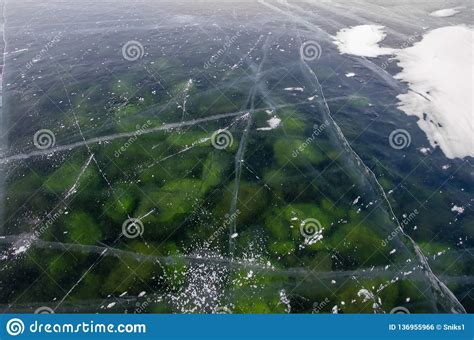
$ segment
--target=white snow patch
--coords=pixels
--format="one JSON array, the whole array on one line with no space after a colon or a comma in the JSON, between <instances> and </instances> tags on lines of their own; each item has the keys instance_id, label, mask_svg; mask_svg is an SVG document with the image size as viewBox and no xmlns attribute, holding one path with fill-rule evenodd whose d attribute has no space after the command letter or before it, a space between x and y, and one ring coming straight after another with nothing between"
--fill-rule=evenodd
<instances>
[{"instance_id":1,"label":"white snow patch","mask_svg":"<svg viewBox=\"0 0 474 340\"><path fill-rule=\"evenodd\" d=\"M288 87L283 89L286 91L296 91L303 92L304 90L304 88L300 87Z\"/></svg>"},{"instance_id":2,"label":"white snow patch","mask_svg":"<svg viewBox=\"0 0 474 340\"><path fill-rule=\"evenodd\" d=\"M374 298L374 294L370 291L364 288L362 289L360 289L357 294L359 297L363 298L363 302L365 302L369 300L373 300Z\"/></svg>"},{"instance_id":3,"label":"white snow patch","mask_svg":"<svg viewBox=\"0 0 474 340\"><path fill-rule=\"evenodd\" d=\"M343 29L338 32L334 38L334 42L338 48L341 54L350 54L358 56L371 57L375 57L388 54L393 54L396 50L389 48L380 47L378 43L382 41L386 37L386 33L384 31L384 26L378 25L361 25Z\"/></svg>"},{"instance_id":4,"label":"white snow patch","mask_svg":"<svg viewBox=\"0 0 474 340\"><path fill-rule=\"evenodd\" d=\"M410 92L396 96L400 101L399 108L407 114L419 117L418 125L426 133L432 147L439 146L448 159L461 158L468 156L474 157L474 135L473 102L474 95L473 86L473 77L474 65L473 61L474 29L462 25L439 28L428 32L421 41L413 46L397 52L398 64L403 71L394 77L409 83ZM427 114L426 121L423 114Z\"/></svg>"},{"instance_id":5,"label":"white snow patch","mask_svg":"<svg viewBox=\"0 0 474 340\"><path fill-rule=\"evenodd\" d=\"M418 150L423 154L426 155L429 153L430 149L430 148L423 147Z\"/></svg>"},{"instance_id":6,"label":"white snow patch","mask_svg":"<svg viewBox=\"0 0 474 340\"><path fill-rule=\"evenodd\" d=\"M451 8L438 10L430 13L430 16L439 17L448 17L453 16L460 12L459 10L460 8L458 7L456 8Z\"/></svg>"},{"instance_id":7,"label":"white snow patch","mask_svg":"<svg viewBox=\"0 0 474 340\"><path fill-rule=\"evenodd\" d=\"M453 212L457 212L458 214L462 214L464 212L465 208L463 207L459 207L455 205L451 208L452 213Z\"/></svg>"},{"instance_id":8,"label":"white snow patch","mask_svg":"<svg viewBox=\"0 0 474 340\"><path fill-rule=\"evenodd\" d=\"M281 121L282 120L275 116L271 118L266 122L269 124L269 127L257 128L257 130L261 130L262 131L272 130L276 128L280 125Z\"/></svg>"},{"instance_id":9,"label":"white snow patch","mask_svg":"<svg viewBox=\"0 0 474 340\"><path fill-rule=\"evenodd\" d=\"M355 73L350 72L350 73L345 74L345 75L347 78L351 78L355 76Z\"/></svg>"},{"instance_id":10,"label":"white snow patch","mask_svg":"<svg viewBox=\"0 0 474 340\"><path fill-rule=\"evenodd\" d=\"M13 251L13 255L16 256L25 252L28 250L28 247L24 245L23 245L19 247L14 249Z\"/></svg>"}]
</instances>

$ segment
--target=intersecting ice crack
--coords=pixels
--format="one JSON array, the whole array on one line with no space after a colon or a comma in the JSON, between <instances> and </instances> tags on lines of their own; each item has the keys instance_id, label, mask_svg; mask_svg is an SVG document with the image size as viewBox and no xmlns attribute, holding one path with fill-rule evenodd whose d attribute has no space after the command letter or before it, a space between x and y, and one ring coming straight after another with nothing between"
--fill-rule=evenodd
<instances>
[{"instance_id":1,"label":"intersecting ice crack","mask_svg":"<svg viewBox=\"0 0 474 340\"><path fill-rule=\"evenodd\" d=\"M262 47L263 57L257 68L253 65L252 69L255 73L255 85L251 88L246 105L250 106L249 114L235 158L235 182L234 191L229 214L231 215L235 214L237 209L238 195L240 188L240 184L242 169L242 165L244 162L244 155L248 137L253 120L252 114L255 110L255 99L256 93L261 85L260 82L260 77L263 65L265 64L267 58L268 48L268 44L271 37L268 35ZM229 251L232 256L235 248L235 237L233 237L237 232L235 218L230 224L229 237ZM252 50L254 50L260 41L260 37L259 39Z\"/></svg>"},{"instance_id":2,"label":"intersecting ice crack","mask_svg":"<svg viewBox=\"0 0 474 340\"><path fill-rule=\"evenodd\" d=\"M201 144L208 142L213 137L204 137L194 142L190 145L176 152L158 160L153 161L152 163L147 166L147 168L150 168L159 164L171 158L184 153L197 147ZM221 130L228 130L235 125L238 124L240 120L246 120L249 116L250 112L248 112L236 117L230 124L226 126L221 128ZM153 149L155 148L159 145L156 145L151 148Z\"/></svg>"},{"instance_id":3,"label":"intersecting ice crack","mask_svg":"<svg viewBox=\"0 0 474 340\"><path fill-rule=\"evenodd\" d=\"M77 189L79 188L81 178L89 166L94 156L95 155L91 154L82 167L74 183L67 191L60 200L60 202L48 213L44 219L38 221L32 228L32 232L27 234L21 235L17 241L13 243L11 247L5 251L1 258L6 259L10 258L13 262L17 257L17 256L25 252L39 240L39 236L41 236L41 230L38 230L46 218L49 219L54 215L56 211L62 211L60 207L64 206L64 209L66 209L67 205L71 200L72 196L77 193ZM9 262L5 262L4 268L9 265ZM5 240L5 237L2 238Z\"/></svg>"},{"instance_id":4,"label":"intersecting ice crack","mask_svg":"<svg viewBox=\"0 0 474 340\"><path fill-rule=\"evenodd\" d=\"M278 275L284 274L294 277L306 277L311 271L300 267L282 269L258 262L252 262L234 258L218 256L199 256L195 254L172 256L167 256L149 255L120 249L104 245L102 246L46 241L35 239L32 242L32 246L41 249L51 249L64 250L68 249L75 252L86 254L94 254L99 255L103 253L106 257L126 258L129 257L138 261L167 264L174 264L180 261L184 261L189 264L198 263L213 263L227 266L229 268L253 270ZM353 276L362 278L381 277L393 278L388 280L388 283L401 274L410 267L407 263L407 268L402 268L399 270L388 270L386 266L375 267L370 269L364 269L341 271L318 272L318 276L324 280L342 279ZM8 236L0 237L0 244L21 244L30 238L28 235L19 235L17 236ZM449 280L453 283L460 282L464 280L473 280L472 277L460 277ZM377 293L386 288L390 284L384 284L377 288ZM418 276L414 276L413 279L422 279Z\"/></svg>"},{"instance_id":5,"label":"intersecting ice crack","mask_svg":"<svg viewBox=\"0 0 474 340\"><path fill-rule=\"evenodd\" d=\"M130 132L118 133L111 135L91 138L87 140L85 138L84 140L66 145L58 146L50 149L34 151L27 154L18 154L0 159L0 164L4 164L11 161L27 159L33 157L48 155L58 152L71 150L77 148L114 140L120 138L126 138L136 136L136 131ZM238 112L226 113L188 121L164 124L158 127L142 130L140 134L147 134L159 131L169 130L183 127L197 125L201 123L246 114L249 110Z\"/></svg>"},{"instance_id":6,"label":"intersecting ice crack","mask_svg":"<svg viewBox=\"0 0 474 340\"><path fill-rule=\"evenodd\" d=\"M6 18L6 1L8 0L3 0L3 5L1 9L2 11L2 40L3 44L2 59L1 71L0 76L0 121L4 121L3 119L4 111L3 113L4 91L4 75L6 67L6 62L7 44L5 36ZM4 155L6 148L5 141L4 128L4 124L0 124L0 155ZM0 168L0 202L4 202L4 192L3 188L4 184L4 177L3 170L4 169ZM3 205L4 204L0 203L0 221L3 221L4 214L3 209ZM3 222L0 226L0 235L3 235Z\"/></svg>"},{"instance_id":7,"label":"intersecting ice crack","mask_svg":"<svg viewBox=\"0 0 474 340\"><path fill-rule=\"evenodd\" d=\"M79 174L75 182L71 188L69 190L64 197L64 200L66 200L72 195L77 192L78 186L79 186L79 182L82 176L87 169L94 156L95 155L91 153L88 159L85 163L81 169Z\"/></svg>"},{"instance_id":8,"label":"intersecting ice crack","mask_svg":"<svg viewBox=\"0 0 474 340\"><path fill-rule=\"evenodd\" d=\"M214 128L218 126L224 129L232 128L232 132L241 130L242 132L236 153L234 149L225 151L227 156L232 159L234 172L227 181L233 184L231 192L226 198L223 211L232 214L236 212L238 204L243 197L244 187L250 183L267 195L274 195L273 188L265 183L266 178L265 171L252 164L252 143L260 138L273 138L272 132L261 133L252 130L253 126L259 124L260 114L265 118L265 113L260 111L267 110L283 119L286 113L277 110L285 105L277 105L288 99L290 110L302 115L307 113L311 114L309 107L315 108L317 106L324 108L321 115L330 117L331 125L327 132L337 135L337 143L334 151L338 151L341 145L348 157L348 162L353 162L358 172L355 176L362 174L361 185L354 190L372 190L367 186L363 186L368 182L376 195L382 199L373 199L365 205L365 209L382 207L389 218L395 221L394 225L400 225L396 220L391 207L384 192L375 176L351 147L346 137L334 120L328 106L328 102L341 100L348 101L354 97L343 96L326 99L323 88L316 74L316 69L311 69L307 63L291 59L291 69L300 67L304 75L309 78L308 83L312 86L303 86L303 84L285 84L285 86L298 86L298 93L293 93L286 91L283 97L273 96L273 91L277 92L279 88L275 87L270 91L266 86L275 80L272 76L285 73L284 68L278 67L278 61L275 67L265 67L271 64L266 57L272 58L275 51L269 46L271 40L280 42L280 38L287 39L289 30L287 26L281 31L271 29L271 34L261 35L262 31L252 32L255 39L248 41L248 46L238 53L237 58L231 58L236 55L229 54L224 57L231 60L230 63L221 62L226 65L216 73L223 71L229 79L236 75L238 79L230 85L216 86L217 90L229 89L231 94L235 88L251 84L248 93L239 93L237 95L248 96L241 111L227 113L185 121L186 116L191 116L191 107L196 104L194 99L200 100L199 96L194 97L194 93L206 86L195 75L186 74L179 84L181 94L173 97L163 84L168 85L161 77L145 67L146 71L162 88L169 98L167 109L173 108L177 114L177 120L182 116L179 122L163 124L154 128L145 130L142 134L150 134L160 131L183 134L183 127L196 128L208 131L199 124L208 123ZM306 285L305 280L308 276L316 274L307 268L305 263L301 262L302 268L295 267L293 263L287 267L277 268L268 261L268 265L242 260L239 256L241 241L245 239L246 225L237 223L234 219L229 225L229 229L223 233L224 237L228 236L222 248L213 253L207 253L202 250L185 250L184 254L179 252L169 256L163 256L158 252L154 252L152 241L142 239L140 243L146 247L147 251L142 252L132 247L127 248L130 244L117 246L116 241L105 244L98 239L96 245L90 245L61 242L52 242L30 237L30 234L11 235L0 239L0 244L20 246L26 241L33 247L40 249L56 250L59 254L68 251L91 255L91 259L96 261L86 264L85 272L79 273L80 277L75 278L73 284L69 283L64 295L56 306L58 308L72 301L73 293L94 269L103 258L108 258L132 259L140 264L147 263L163 268L167 265L175 265L185 263L187 270L184 285L176 292L171 293L160 291L158 295L151 292L156 286L146 291L161 301L170 299L180 312L215 312L225 297L224 290L228 290L228 282L224 284L224 278L228 279L232 277L233 271L243 271L252 276L262 274L277 277L281 274L299 280L293 280L298 285ZM408 249L406 253L410 256L415 255L412 262L398 263L393 259L401 254L403 249L397 248L397 253L392 257L385 258L391 265L383 266L373 266L363 269L359 267L353 270L335 270L331 272L324 270L317 272L318 280L323 280L322 285L329 284L327 288L331 293L335 292L327 281L331 279L331 284L341 281L353 281L350 285L356 287L364 300L373 302L374 311L382 311L381 307L382 303L377 295L388 287L394 285L405 276L409 276L409 281L426 282L426 278L421 274L424 270L433 290L438 290L432 296L438 294L447 296L450 301L451 305L446 301L446 305L454 311L463 311L456 303L454 298L450 292L431 272L425 258L417 246L411 241L407 247L404 241L401 246ZM76 142L64 145L60 145L48 150L40 150L5 156L0 156L0 166L29 163L21 160L36 161L40 162L49 159L56 159L53 154L61 158L63 151L66 156L70 150L84 148L89 154L80 159L77 168L81 167L78 174L74 173L71 177L71 185L63 192L64 204L79 194L83 186L82 176L90 171L90 163L94 161L105 195L115 197L114 188L116 178L106 173L107 169L105 164L100 161L101 148L96 147L93 154L90 145L103 143L104 148L109 147L113 143L107 143L117 139L131 137L136 135L136 131L117 133L86 139L72 106L63 78L60 78L68 97L70 108L68 112L74 116L75 126L81 139ZM324 23L338 29L342 26L343 22L338 22L313 11L305 11L301 2L295 4L284 1L270 4L264 1L258 1L261 5L274 11L295 23L295 31L300 33L296 27L306 29L305 36L308 32L317 33L318 40L321 36L323 41L330 42L333 38L326 32L312 22ZM178 156L192 156L206 150L202 143L208 142L210 138L206 137L195 141L190 146L183 143L169 148L171 154L161 154L158 160L146 158L145 163L135 164L133 171L135 175L140 175L142 171L166 161L170 163L177 160L172 158ZM390 75L374 63L367 59L347 57L346 61L356 61L361 69L369 72L379 78L395 92L400 91L400 84L392 79ZM292 291L292 286L284 282L273 291L273 297L279 298L279 304L284 305L287 312L293 311L291 300L300 293ZM321 254L331 254L330 262L336 267L341 268L348 268L344 264L344 258L331 248L323 244L321 248ZM305 178L320 176L325 171L314 164L308 164ZM152 221L154 209L147 206L137 213L139 221L145 218ZM286 124L282 124L277 137L288 143L295 134L285 131ZM322 242L313 244L296 244L302 252L311 254L310 246L320 246ZM365 287L363 283L366 278L373 278L378 280L374 287ZM139 115L152 114L160 115L163 111L154 112L154 104ZM156 144L152 149L157 153L160 149L160 137L155 141L151 135L147 137ZM348 223L349 218L341 217L336 221L331 225ZM342 311L344 303L337 302L334 311ZM213 221L207 229L203 228L203 234L212 229L217 222ZM301 104L305 111L291 110L291 108ZM299 98L304 96L308 99L304 101L292 101L291 98ZM317 112L317 117L303 117L319 121L321 113ZM285 50L277 45L277 50L285 52L280 55L287 55L288 49ZM298 175L294 175L289 172L288 178L299 179ZM128 178L127 182L137 186L139 181L135 182ZM254 227L264 229L267 225L262 223ZM360 192L363 202L367 197L365 192ZM333 207L338 208L339 201L337 196ZM272 152L271 143L267 143L268 153ZM139 294L132 294L136 300L143 296ZM185 45L179 44L178 51L182 51ZM258 103L259 99L267 108L262 108ZM293 48L294 37L290 36L291 42L291 48ZM114 307L113 302L105 304L110 308ZM257 28L267 30L267 26L263 25ZM354 184L347 192L353 193ZM202 203L201 205L209 204L206 198ZM118 198L118 204L124 207L122 201ZM207 221L199 221L195 224L205 224ZM110 295L115 300L114 294L110 294L105 300L109 300ZM233 109L226 109L218 112L227 112ZM240 286L230 284L231 289ZM210 277L210 282L205 281L205 277ZM403 240L408 239L407 235L403 235ZM207 74L202 74L202 79L206 78ZM280 201L284 204L290 206L288 202ZM458 278L451 277L454 283ZM239 247L234 253L236 243ZM175 289L180 286L173 283ZM325 7L324 3L316 6ZM226 124L219 124L221 119ZM173 43L179 40L174 37ZM272 197L273 201L280 197ZM312 281L313 285L320 282ZM279 31L283 36L277 36ZM295 79L297 83L302 79ZM159 190L158 186L152 190ZM132 287L127 287L128 292ZM313 4L309 0L307 4ZM123 249L135 249L131 251ZM289 77L293 76L288 72ZM192 86L196 85L197 90ZM255 182L256 178L259 187ZM329 91L325 87L324 91ZM315 202L310 202L315 206ZM229 119L232 123L228 124ZM79 137L76 135L71 138ZM432 309L436 310L437 306ZM365 98L362 94L361 98Z\"/></svg>"},{"instance_id":9,"label":"intersecting ice crack","mask_svg":"<svg viewBox=\"0 0 474 340\"><path fill-rule=\"evenodd\" d=\"M433 293L440 295L442 303L446 303L444 297L448 296L448 304L452 304L450 310L465 313L465 309L450 290L435 276L430 267L426 258L417 244L403 230L400 223L396 217L384 190L373 172L364 163L358 154L352 148L339 127L333 118L330 111L322 89L318 79L315 73L303 59L301 59L302 64L314 78L317 85L321 93L321 98L323 102L325 110L336 130L337 134L341 139L342 142L353 156L357 163L366 174L366 176L375 189L381 194L384 200L384 204L388 207L389 213L396 222L403 234L409 241L413 247L418 258L424 266L424 269L428 278L433 286Z\"/></svg>"}]
</instances>

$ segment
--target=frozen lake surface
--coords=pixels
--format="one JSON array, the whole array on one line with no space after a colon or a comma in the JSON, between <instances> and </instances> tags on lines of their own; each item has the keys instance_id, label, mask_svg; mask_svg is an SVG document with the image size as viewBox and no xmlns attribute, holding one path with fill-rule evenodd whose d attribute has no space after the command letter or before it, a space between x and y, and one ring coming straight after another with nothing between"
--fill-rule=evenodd
<instances>
[{"instance_id":1,"label":"frozen lake surface","mask_svg":"<svg viewBox=\"0 0 474 340\"><path fill-rule=\"evenodd\" d=\"M4 312L229 313L460 313L474 311L473 240L473 51L472 3L468 1L434 1L417 5L410 1L274 1L200 2L3 0L4 29L0 153L0 307Z\"/></svg>"}]
</instances>

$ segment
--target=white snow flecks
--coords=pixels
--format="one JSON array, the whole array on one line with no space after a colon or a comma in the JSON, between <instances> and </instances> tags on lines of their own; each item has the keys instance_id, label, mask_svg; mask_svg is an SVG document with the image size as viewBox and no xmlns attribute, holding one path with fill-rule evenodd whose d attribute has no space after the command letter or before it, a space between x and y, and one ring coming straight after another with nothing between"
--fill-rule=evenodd
<instances>
[{"instance_id":1,"label":"white snow flecks","mask_svg":"<svg viewBox=\"0 0 474 340\"><path fill-rule=\"evenodd\" d=\"M363 303L364 303L369 300L374 300L375 296L374 295L371 291L368 290L363 288L358 291L357 295L363 299Z\"/></svg>"},{"instance_id":2,"label":"white snow flecks","mask_svg":"<svg viewBox=\"0 0 474 340\"><path fill-rule=\"evenodd\" d=\"M338 32L334 38L334 42L341 54L349 54L366 57L376 57L382 55L392 54L397 50L390 48L379 47L379 43L387 36L384 30L384 26L378 25L361 25L343 29Z\"/></svg>"},{"instance_id":3,"label":"white snow flecks","mask_svg":"<svg viewBox=\"0 0 474 340\"><path fill-rule=\"evenodd\" d=\"M285 307L285 312L287 313L291 313L291 303L289 298L285 290L283 288L279 293L280 299L279 304L283 304Z\"/></svg>"},{"instance_id":4,"label":"white snow flecks","mask_svg":"<svg viewBox=\"0 0 474 340\"><path fill-rule=\"evenodd\" d=\"M304 88L302 87L288 87L283 89L286 91L296 91L303 92L304 90Z\"/></svg>"},{"instance_id":5,"label":"white snow flecks","mask_svg":"<svg viewBox=\"0 0 474 340\"><path fill-rule=\"evenodd\" d=\"M355 76L356 74L352 72L348 72L350 73L346 73L345 75L347 78L351 78Z\"/></svg>"},{"instance_id":6,"label":"white snow flecks","mask_svg":"<svg viewBox=\"0 0 474 340\"><path fill-rule=\"evenodd\" d=\"M460 207L456 205L454 205L451 209L452 212L458 212L456 213L461 214L463 213L465 209L464 207Z\"/></svg>"},{"instance_id":7,"label":"white snow flecks","mask_svg":"<svg viewBox=\"0 0 474 340\"><path fill-rule=\"evenodd\" d=\"M281 121L281 119L275 116L271 118L267 121L267 122L269 126L267 127L257 128L257 130L264 131L272 130L276 128L280 125Z\"/></svg>"},{"instance_id":8,"label":"white snow flecks","mask_svg":"<svg viewBox=\"0 0 474 340\"><path fill-rule=\"evenodd\" d=\"M451 8L438 10L430 13L430 16L437 17L450 17L455 15L459 13L459 7L455 7L457 8Z\"/></svg>"},{"instance_id":9,"label":"white snow flecks","mask_svg":"<svg viewBox=\"0 0 474 340\"><path fill-rule=\"evenodd\" d=\"M407 114L419 117L418 125L425 132L432 147L439 146L448 159L463 158L467 156L474 157L474 136L473 102L474 94L472 73L468 70L474 70L473 56L474 36L474 30L464 25L439 28L428 32L421 41L410 47L397 52L398 65L403 70L394 78L407 82L410 88L408 93L397 96L400 101L399 108Z\"/></svg>"},{"instance_id":10,"label":"white snow flecks","mask_svg":"<svg viewBox=\"0 0 474 340\"><path fill-rule=\"evenodd\" d=\"M219 307L219 303L222 293L222 287L224 283L227 270L224 266L210 262L204 263L205 262L192 264L186 268L186 284L182 286L177 292L170 295L171 302L180 313L208 313L216 311ZM222 256L213 252L199 251L193 255L201 258L222 259Z\"/></svg>"},{"instance_id":11,"label":"white snow flecks","mask_svg":"<svg viewBox=\"0 0 474 340\"><path fill-rule=\"evenodd\" d=\"M24 245L21 246L13 250L13 255L16 256L20 254L25 253L28 249L28 247Z\"/></svg>"},{"instance_id":12,"label":"white snow flecks","mask_svg":"<svg viewBox=\"0 0 474 340\"><path fill-rule=\"evenodd\" d=\"M21 237L17 241L13 243L11 247L0 253L1 254L0 259L17 258L23 256L37 239L37 236L33 233L29 234L21 234Z\"/></svg>"},{"instance_id":13,"label":"white snow flecks","mask_svg":"<svg viewBox=\"0 0 474 340\"><path fill-rule=\"evenodd\" d=\"M424 155L426 155L430 152L430 148L423 147L418 150Z\"/></svg>"}]
</instances>

